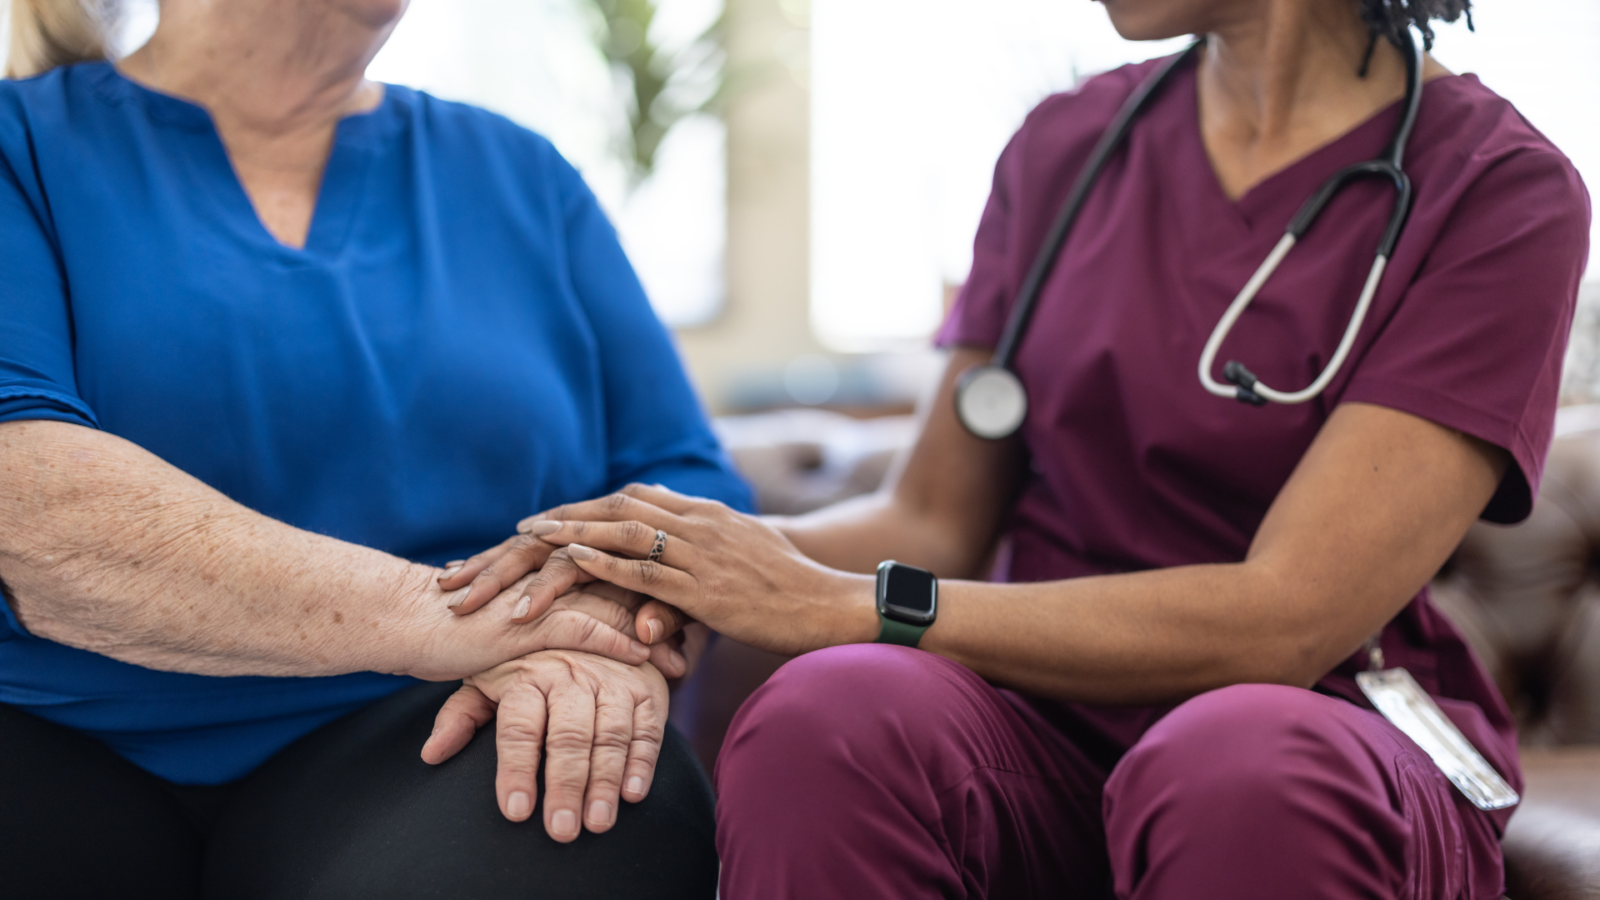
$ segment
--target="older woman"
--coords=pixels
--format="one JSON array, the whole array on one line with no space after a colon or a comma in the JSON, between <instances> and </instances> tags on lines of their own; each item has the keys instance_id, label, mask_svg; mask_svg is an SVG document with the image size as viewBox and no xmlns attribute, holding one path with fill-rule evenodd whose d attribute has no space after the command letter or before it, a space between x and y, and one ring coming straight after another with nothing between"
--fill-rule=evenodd
<instances>
[{"instance_id":1,"label":"older woman","mask_svg":"<svg viewBox=\"0 0 1600 900\"><path fill-rule=\"evenodd\" d=\"M1571 164L1500 97L1414 53L1411 31L1464 13L1467 0L1104 0L1115 26L1127 38L1205 37L1185 56L1114 70L1038 107L1002 156L977 240L973 272L939 339L953 351L942 390L902 471L878 497L811 517L768 523L650 486L524 523L589 576L641 589L738 640L802 656L782 669L739 713L717 764L724 899L838 897L1499 898L1502 831L1519 777L1513 724L1491 681L1426 595L1427 582L1476 518L1509 523L1528 514L1550 439L1561 358L1588 241L1588 198ZM1196 374L1213 328L1305 203L1333 173L1382 155L1403 148L1416 202L1347 360L1312 403L1256 407L1261 383L1295 391L1318 380L1347 329L1393 207L1391 182L1359 183L1337 198L1268 282L1222 347L1259 373L1260 382L1232 370L1240 399L1212 397ZM963 374L990 359L1030 270L1044 274L1036 315L1012 367L1030 398L1019 434L990 441L963 427L954 402ZM1119 110L1158 71L1169 72L1097 179L1059 257L1038 257L1067 194ZM1451 748L1395 711L1404 668L1466 740ZM1471 763L1470 742L1486 775L1452 784L1431 756ZM539 601L578 576L552 562L528 594ZM500 582L551 551L495 553ZM654 606L639 617L651 634L680 614ZM999 538L998 584L976 580ZM1413 132L1406 135L1407 96L1420 98Z\"/></svg>"},{"instance_id":2,"label":"older woman","mask_svg":"<svg viewBox=\"0 0 1600 900\"><path fill-rule=\"evenodd\" d=\"M288 896L710 897L716 874L709 791L682 743L665 731L666 676L682 676L689 662L676 648L635 641L632 595L606 590L476 619L452 616L438 567L488 544L529 512L645 480L747 504L610 228L583 181L546 141L486 112L366 81L362 73L403 12L404 0L164 0L154 38L116 66L102 60L105 2L15 1L11 81L0 83L0 566L6 604L0 640L0 852L10 896L111 897ZM495 736L454 729L427 740L450 685L418 683L469 680L482 726L499 710Z\"/></svg>"}]
</instances>

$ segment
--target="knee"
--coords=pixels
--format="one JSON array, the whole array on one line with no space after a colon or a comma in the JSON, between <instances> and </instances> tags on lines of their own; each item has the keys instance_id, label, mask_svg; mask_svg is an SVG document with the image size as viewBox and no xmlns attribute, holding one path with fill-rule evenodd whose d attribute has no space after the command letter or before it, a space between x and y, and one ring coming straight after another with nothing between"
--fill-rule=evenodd
<instances>
[{"instance_id":1,"label":"knee","mask_svg":"<svg viewBox=\"0 0 1600 900\"><path fill-rule=\"evenodd\" d=\"M1153 726L1116 766L1106 789L1105 811L1108 826L1117 818L1185 809L1259 811L1265 807L1303 807L1310 794L1348 787L1351 766L1358 767L1367 755L1349 733L1348 717L1359 711L1345 702L1301 689L1274 685L1239 685L1209 692L1184 703Z\"/></svg>"},{"instance_id":2,"label":"knee","mask_svg":"<svg viewBox=\"0 0 1600 900\"><path fill-rule=\"evenodd\" d=\"M731 725L718 758L716 778L720 797L741 782L779 778L797 783L828 778L831 771L908 761L904 753L913 753L920 733L939 727L926 714L947 701L961 673L945 671L958 665L927 653L886 645L849 645L810 653L785 664L745 703Z\"/></svg>"}]
</instances>

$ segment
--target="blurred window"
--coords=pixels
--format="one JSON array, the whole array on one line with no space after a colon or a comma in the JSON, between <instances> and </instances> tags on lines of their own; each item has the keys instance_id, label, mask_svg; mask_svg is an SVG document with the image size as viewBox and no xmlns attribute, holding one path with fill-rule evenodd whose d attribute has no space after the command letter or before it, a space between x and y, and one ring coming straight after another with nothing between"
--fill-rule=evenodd
<instances>
[{"instance_id":1,"label":"blurred window","mask_svg":"<svg viewBox=\"0 0 1600 900\"><path fill-rule=\"evenodd\" d=\"M845 351L885 350L924 343L941 321L947 288L964 281L971 264L971 243L999 153L1028 111L1049 93L1070 88L1084 76L1180 49L1185 39L1152 44L1126 42L1115 34L1100 4L1058 0L811 0L813 101L812 322L818 336L829 348ZM1475 0L1476 35L1461 23L1441 27L1435 55L1450 69L1476 72L1488 86L1505 96L1573 159L1592 187L1600 186L1600 3L1595 0Z\"/></svg>"},{"instance_id":2,"label":"blurred window","mask_svg":"<svg viewBox=\"0 0 1600 900\"><path fill-rule=\"evenodd\" d=\"M671 326L689 326L708 322L720 312L725 298L724 260L726 240L726 137L721 121L708 115L691 116L675 125L660 146L653 174L631 188L623 141L630 95L626 83L612 72L596 42L601 20L588 0L412 0L407 14L369 69L372 78L419 88L440 97L483 106L543 134L581 171L612 218L659 315ZM722 0L657 0L658 12L651 26L651 42L668 49L691 42L721 13Z\"/></svg>"}]
</instances>

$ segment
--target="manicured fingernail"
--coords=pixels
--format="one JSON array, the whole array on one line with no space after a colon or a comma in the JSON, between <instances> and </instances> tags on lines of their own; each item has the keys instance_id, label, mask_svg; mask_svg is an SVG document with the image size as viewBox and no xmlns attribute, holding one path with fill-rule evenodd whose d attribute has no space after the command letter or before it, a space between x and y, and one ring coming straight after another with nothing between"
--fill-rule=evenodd
<instances>
[{"instance_id":1,"label":"manicured fingernail","mask_svg":"<svg viewBox=\"0 0 1600 900\"><path fill-rule=\"evenodd\" d=\"M462 570L463 566L461 565L454 565L447 568L440 574L439 579L442 580L447 580L452 578Z\"/></svg>"},{"instance_id":2,"label":"manicured fingernail","mask_svg":"<svg viewBox=\"0 0 1600 900\"><path fill-rule=\"evenodd\" d=\"M463 604L467 599L471 592L471 585L469 587L457 593L448 603L448 607L452 609L457 608Z\"/></svg>"},{"instance_id":3,"label":"manicured fingernail","mask_svg":"<svg viewBox=\"0 0 1600 900\"><path fill-rule=\"evenodd\" d=\"M657 620L651 619L647 621L647 627L650 637L650 643L653 644L659 640L662 630L662 624Z\"/></svg>"},{"instance_id":4,"label":"manicured fingernail","mask_svg":"<svg viewBox=\"0 0 1600 900\"><path fill-rule=\"evenodd\" d=\"M520 619L526 616L531 608L531 597L524 596L518 603L511 618L516 619Z\"/></svg>"},{"instance_id":5,"label":"manicured fingernail","mask_svg":"<svg viewBox=\"0 0 1600 900\"><path fill-rule=\"evenodd\" d=\"M638 776L633 776L628 779L626 786L627 792L633 795L637 796L643 793L644 787L644 783L642 777Z\"/></svg>"},{"instance_id":6,"label":"manicured fingernail","mask_svg":"<svg viewBox=\"0 0 1600 900\"><path fill-rule=\"evenodd\" d=\"M567 549L569 553L573 558L584 561L591 561L597 557L597 552L589 548L579 544L569 544Z\"/></svg>"},{"instance_id":7,"label":"manicured fingernail","mask_svg":"<svg viewBox=\"0 0 1600 900\"><path fill-rule=\"evenodd\" d=\"M524 534L535 536L546 536L554 533L562 528L562 522L545 520L531 522L519 529Z\"/></svg>"},{"instance_id":8,"label":"manicured fingernail","mask_svg":"<svg viewBox=\"0 0 1600 900\"><path fill-rule=\"evenodd\" d=\"M570 810L558 810L553 814L551 822L552 829L557 835L568 836L577 834L578 830L577 818L574 812Z\"/></svg>"},{"instance_id":9,"label":"manicured fingernail","mask_svg":"<svg viewBox=\"0 0 1600 900\"><path fill-rule=\"evenodd\" d=\"M526 818L531 812L532 807L530 794L519 791L511 793L507 801L507 812L509 817L519 820Z\"/></svg>"},{"instance_id":10,"label":"manicured fingernail","mask_svg":"<svg viewBox=\"0 0 1600 900\"><path fill-rule=\"evenodd\" d=\"M589 811L589 821L592 826L609 826L612 822L613 814L611 805L603 800L596 800L591 805Z\"/></svg>"}]
</instances>

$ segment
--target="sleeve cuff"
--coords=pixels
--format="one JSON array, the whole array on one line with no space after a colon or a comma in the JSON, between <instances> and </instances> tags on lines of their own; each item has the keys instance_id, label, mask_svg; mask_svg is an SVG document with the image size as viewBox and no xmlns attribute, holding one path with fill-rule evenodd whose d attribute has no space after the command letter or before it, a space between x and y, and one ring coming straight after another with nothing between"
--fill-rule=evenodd
<instances>
[{"instance_id":1,"label":"sleeve cuff","mask_svg":"<svg viewBox=\"0 0 1600 900\"><path fill-rule=\"evenodd\" d=\"M93 412L81 399L59 392L29 387L0 388L0 422L30 420L54 420L99 429L99 424Z\"/></svg>"},{"instance_id":2,"label":"sleeve cuff","mask_svg":"<svg viewBox=\"0 0 1600 900\"><path fill-rule=\"evenodd\" d=\"M1359 402L1386 407L1420 417L1479 439L1509 451L1512 461L1481 517L1485 520L1497 524L1515 524L1526 519L1531 512L1544 463L1543 457L1535 454L1519 423L1501 419L1457 399L1426 388L1390 383L1360 383L1349 386L1338 402Z\"/></svg>"}]
</instances>

